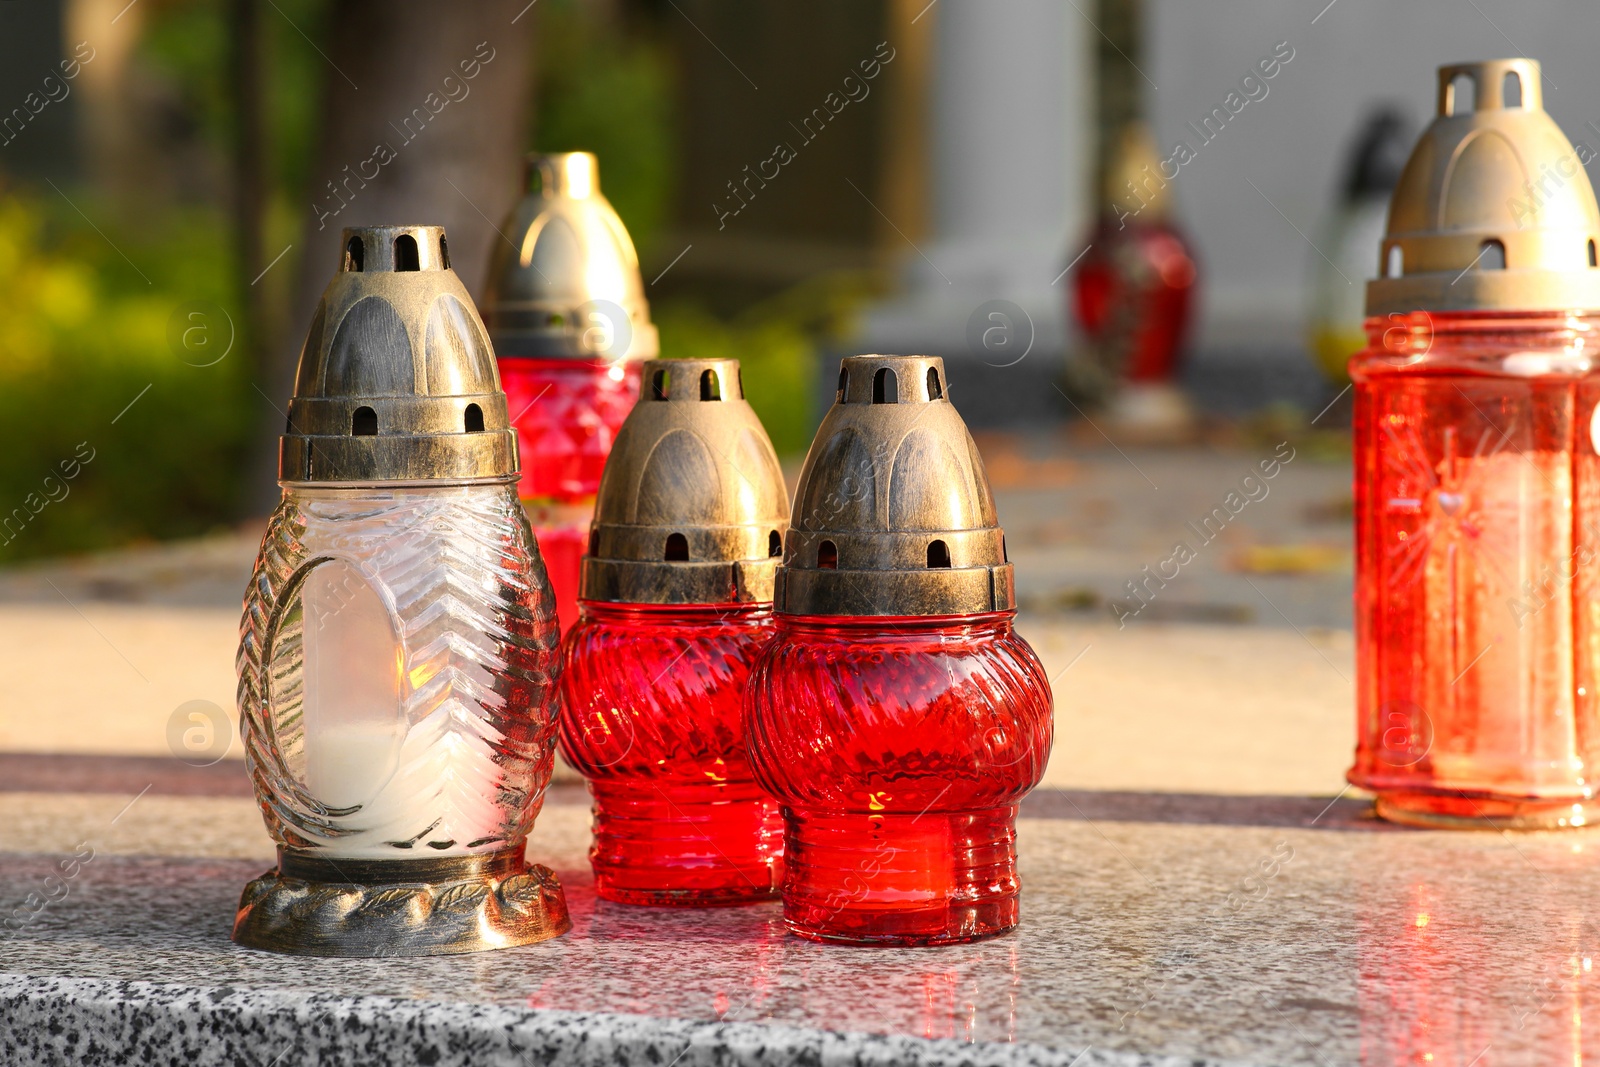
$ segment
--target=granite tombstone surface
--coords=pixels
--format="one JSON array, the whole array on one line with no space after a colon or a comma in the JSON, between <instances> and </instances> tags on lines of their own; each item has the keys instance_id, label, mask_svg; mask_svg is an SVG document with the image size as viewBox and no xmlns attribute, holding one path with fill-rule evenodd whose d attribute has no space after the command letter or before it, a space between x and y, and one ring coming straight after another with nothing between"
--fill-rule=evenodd
<instances>
[{"instance_id":1,"label":"granite tombstone surface","mask_svg":"<svg viewBox=\"0 0 1600 1067\"><path fill-rule=\"evenodd\" d=\"M232 797L43 793L0 793L0 823L7 827L0 891L6 901L44 901L0 942L0 1055L5 1063L416 1063L423 1064L754 1063L1523 1063L1578 1062L1600 1050L1590 1019L1592 931L1584 918L1600 899L1589 835L1406 832L1373 821L1357 799L1044 790L1028 800L1020 825L1023 925L1010 936L941 949L861 949L809 944L784 933L777 904L710 910L653 910L598 901L585 862L587 811L581 791L562 786L539 822L537 855L562 873L575 923L570 935L525 949L426 959L329 960L251 953L227 940L239 887L271 862L252 802ZM69 890L51 903L46 884Z\"/></svg>"}]
</instances>

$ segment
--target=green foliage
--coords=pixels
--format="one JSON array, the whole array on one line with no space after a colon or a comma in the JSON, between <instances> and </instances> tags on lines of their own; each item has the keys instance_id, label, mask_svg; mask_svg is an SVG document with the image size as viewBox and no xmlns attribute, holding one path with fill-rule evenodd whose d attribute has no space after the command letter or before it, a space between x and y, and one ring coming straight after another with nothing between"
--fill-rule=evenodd
<instances>
[{"instance_id":1,"label":"green foliage","mask_svg":"<svg viewBox=\"0 0 1600 1067\"><path fill-rule=\"evenodd\" d=\"M641 252L648 252L668 221L674 188L677 141L674 126L672 73L666 48L658 41L628 36L615 26L596 19L588 5L572 0L548 0L539 11L535 143L540 151L591 151L598 157L602 192L616 209Z\"/></svg>"},{"instance_id":2,"label":"green foliage","mask_svg":"<svg viewBox=\"0 0 1600 1067\"><path fill-rule=\"evenodd\" d=\"M233 241L222 185L214 207L127 211L125 219L87 190L68 189L74 207L53 192L0 189L0 432L0 562L206 532L239 513L240 480L267 401L253 390L239 342L217 363L204 367L235 330ZM326 62L300 31L320 37L328 0L279 0L262 14L263 56L270 65L263 83L269 150L270 245L295 241L301 216L290 209L309 169ZM165 85L192 133L222 168L230 157L235 131L226 7L207 0L168 0L149 11L134 60ZM173 333L184 331L211 346L189 352L174 346ZM174 318L203 304L223 313L182 319L174 332ZM268 285L289 276L284 267Z\"/></svg>"},{"instance_id":3,"label":"green foliage","mask_svg":"<svg viewBox=\"0 0 1600 1067\"><path fill-rule=\"evenodd\" d=\"M171 3L152 9L137 46L138 60L160 75L175 90L182 104L182 113L197 125L208 139L226 146L232 119L232 88L227 79L230 66L220 61L230 53L225 4L212 3Z\"/></svg>"},{"instance_id":4,"label":"green foliage","mask_svg":"<svg viewBox=\"0 0 1600 1067\"><path fill-rule=\"evenodd\" d=\"M306 201L324 192L307 188L316 148L325 84L332 80L345 87L318 47L326 47L325 28L333 9L331 0L277 0L260 10L256 50L264 67L260 85L265 165L264 257L269 260L288 245L294 248L261 283L270 314L283 314L299 258ZM211 193L219 212L231 209L231 168L239 134L233 52L229 34L228 5L211 0L167 0L149 9L136 50L136 63L166 86L180 114L210 158L218 180ZM230 244L237 235L219 227L213 240ZM163 227L169 224L164 211L156 211L148 221ZM275 320L263 325L269 333L290 327Z\"/></svg>"},{"instance_id":5,"label":"green foliage","mask_svg":"<svg viewBox=\"0 0 1600 1067\"><path fill-rule=\"evenodd\" d=\"M750 323L721 321L693 304L678 303L664 306L655 317L660 332L662 357L680 359L739 359L746 396L762 421L780 456L805 451L815 426L813 407L818 358L811 337L791 323L777 320Z\"/></svg>"},{"instance_id":6,"label":"green foliage","mask_svg":"<svg viewBox=\"0 0 1600 1067\"><path fill-rule=\"evenodd\" d=\"M12 192L0 197L0 346L7 356L0 368L0 561L204 532L235 509L235 487L253 420L246 369L236 353L209 367L193 367L169 346L169 323L182 304L202 300L225 306L228 270L218 237L221 221L204 213L180 214L150 242L108 226L103 238L60 199L40 201ZM93 217L102 214L86 195L75 192L74 201ZM229 327L225 319L211 324L219 342ZM92 454L69 481L62 473ZM189 353L189 362L203 362L209 357Z\"/></svg>"},{"instance_id":7,"label":"green foliage","mask_svg":"<svg viewBox=\"0 0 1600 1067\"><path fill-rule=\"evenodd\" d=\"M261 84L271 173L268 183L278 195L303 188L315 148L319 101L331 68L312 42L324 39L322 30L331 6L328 0L276 0L261 13L262 38L256 45L267 67ZM182 105L182 113L196 123L208 144L223 158L233 151L236 132L232 77L233 63L227 25L227 5L210 0L169 0L150 11L136 50L139 61L171 86Z\"/></svg>"},{"instance_id":8,"label":"green foliage","mask_svg":"<svg viewBox=\"0 0 1600 1067\"><path fill-rule=\"evenodd\" d=\"M785 291L730 320L721 320L688 301L663 302L655 307L653 316L660 332L662 357L668 358L738 358L746 396L758 414L780 455L798 455L807 449L818 422L822 350L830 340L850 333L859 306L877 291L875 275L842 273L818 277Z\"/></svg>"},{"instance_id":9,"label":"green foliage","mask_svg":"<svg viewBox=\"0 0 1600 1067\"><path fill-rule=\"evenodd\" d=\"M263 86L266 135L269 146L268 161L276 175L276 196L295 203L294 225L285 231L284 242L298 239L300 196L308 184L319 131L324 82L335 76L324 57L311 42L327 40L323 30L331 5L327 0L275 0L272 8L263 12L268 39L263 51L268 64Z\"/></svg>"}]
</instances>

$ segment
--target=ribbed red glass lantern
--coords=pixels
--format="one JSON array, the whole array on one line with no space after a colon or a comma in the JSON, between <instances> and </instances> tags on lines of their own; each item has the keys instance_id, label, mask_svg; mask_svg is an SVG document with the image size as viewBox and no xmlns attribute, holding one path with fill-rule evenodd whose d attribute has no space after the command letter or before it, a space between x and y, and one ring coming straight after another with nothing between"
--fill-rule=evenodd
<instances>
[{"instance_id":1,"label":"ribbed red glass lantern","mask_svg":"<svg viewBox=\"0 0 1600 1067\"><path fill-rule=\"evenodd\" d=\"M1515 59L1442 67L1438 116L1424 134L1394 191L1380 274L1368 287L1368 346L1349 363L1355 385L1358 689L1358 747L1349 780L1376 793L1378 814L1396 821L1431 826L1581 827L1594 821L1597 762L1600 758L1600 593L1594 569L1600 554L1600 466L1595 429L1600 377L1595 358L1600 287L1596 258L1600 214L1580 155L1542 108L1538 63Z\"/></svg>"},{"instance_id":2,"label":"ribbed red glass lantern","mask_svg":"<svg viewBox=\"0 0 1600 1067\"><path fill-rule=\"evenodd\" d=\"M658 342L643 292L635 249L618 216L600 192L595 157L586 152L529 156L525 184L533 186L501 229L518 243L496 243L483 308L523 455L519 495L529 514L555 593L562 627L575 621L580 565L603 468L618 430L639 394L639 361L655 357Z\"/></svg>"},{"instance_id":3,"label":"ribbed red glass lantern","mask_svg":"<svg viewBox=\"0 0 1600 1067\"><path fill-rule=\"evenodd\" d=\"M943 361L930 357L860 356L844 359L837 401L817 432L796 495L796 511L776 589L777 633L757 663L745 705L749 743L758 781L784 805L784 918L791 931L815 940L910 945L962 942L1002 933L1018 922L1015 822L1019 800L1041 779L1052 742L1052 702L1048 680L1033 650L1014 630L1013 577L982 464L966 427L945 395Z\"/></svg>"},{"instance_id":4,"label":"ribbed red glass lantern","mask_svg":"<svg viewBox=\"0 0 1600 1067\"><path fill-rule=\"evenodd\" d=\"M624 903L699 906L743 903L773 897L782 836L776 804L757 787L745 750L741 701L754 660L771 635L773 582L789 517L783 479L769 439L744 397L735 360L651 361L642 368L650 388L623 425L602 480L590 546L584 561L579 618L563 640L561 746L564 756L588 779L594 800L594 843L590 853L600 897Z\"/></svg>"}]
</instances>

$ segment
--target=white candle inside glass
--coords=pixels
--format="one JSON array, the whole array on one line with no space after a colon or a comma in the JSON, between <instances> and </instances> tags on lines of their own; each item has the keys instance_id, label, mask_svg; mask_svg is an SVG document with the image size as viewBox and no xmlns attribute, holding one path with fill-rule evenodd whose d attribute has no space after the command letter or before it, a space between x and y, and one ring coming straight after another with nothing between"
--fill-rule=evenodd
<instances>
[{"instance_id":1,"label":"white candle inside glass","mask_svg":"<svg viewBox=\"0 0 1600 1067\"><path fill-rule=\"evenodd\" d=\"M308 792L330 808L349 808L364 804L393 776L405 730L402 690L402 650L387 606L354 564L334 559L314 568L305 580L301 593L304 616L304 679L305 781Z\"/></svg>"}]
</instances>

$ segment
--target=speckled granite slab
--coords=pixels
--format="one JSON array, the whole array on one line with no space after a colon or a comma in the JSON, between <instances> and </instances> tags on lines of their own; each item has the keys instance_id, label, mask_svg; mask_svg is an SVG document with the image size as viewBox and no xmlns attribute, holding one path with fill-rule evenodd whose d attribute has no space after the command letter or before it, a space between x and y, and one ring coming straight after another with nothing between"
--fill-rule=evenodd
<instances>
[{"instance_id":1,"label":"speckled granite slab","mask_svg":"<svg viewBox=\"0 0 1600 1067\"><path fill-rule=\"evenodd\" d=\"M9 1064L296 1064L818 1064L1229 1063L1461 1067L1588 1062L1600 1056L1600 1000L1593 985L1600 893L1593 833L1520 835L1405 832L1371 822L1358 801L1041 793L1020 825L1023 925L1006 938L943 949L877 950L814 945L784 934L777 905L696 911L631 908L597 900L584 862L587 814L563 794L540 818L535 852L565 880L575 928L565 938L509 951L419 960L321 960L246 952L226 939L239 888L271 858L253 804L238 798L126 797L0 793L0 903L8 914L83 840L96 847L63 898L0 942L0 1060Z\"/></svg>"},{"instance_id":2,"label":"speckled granite slab","mask_svg":"<svg viewBox=\"0 0 1600 1067\"><path fill-rule=\"evenodd\" d=\"M1190 1057L1146 1056L1089 1048L1072 1052L1022 1044L969 1044L956 1040L839 1032L761 1023L666 1020L631 1015L459 1005L394 998L192 987L85 979L30 979L0 976L0 1053L8 1064L177 1064L200 1067L246 1064L473 1065L477 1067L530 1067L534 1065L750 1065L823 1064L849 1067L970 1065L976 1067L1185 1067L1202 1063Z\"/></svg>"}]
</instances>

